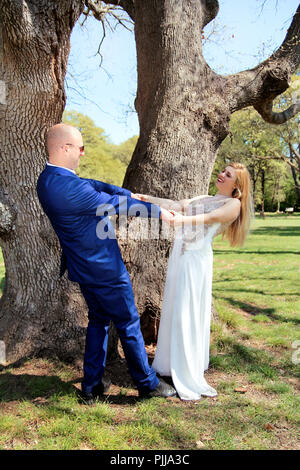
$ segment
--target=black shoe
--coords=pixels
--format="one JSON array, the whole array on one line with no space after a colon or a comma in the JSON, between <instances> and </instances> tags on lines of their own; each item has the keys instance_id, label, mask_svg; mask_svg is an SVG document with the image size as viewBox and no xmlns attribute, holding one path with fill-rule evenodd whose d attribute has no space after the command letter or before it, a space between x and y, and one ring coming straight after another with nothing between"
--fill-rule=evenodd
<instances>
[{"instance_id":1,"label":"black shoe","mask_svg":"<svg viewBox=\"0 0 300 470\"><path fill-rule=\"evenodd\" d=\"M139 391L139 397L142 398L162 397L166 398L175 396L177 392L176 391L172 386L168 384L162 379L160 379L159 383L155 389L150 391Z\"/></svg>"},{"instance_id":2,"label":"black shoe","mask_svg":"<svg viewBox=\"0 0 300 470\"><path fill-rule=\"evenodd\" d=\"M93 388L91 392L87 393L81 391L79 395L82 402L86 404L90 405L94 404L97 400L98 398L102 397L104 393L106 393L109 389L111 384L111 380L102 378L101 382Z\"/></svg>"}]
</instances>

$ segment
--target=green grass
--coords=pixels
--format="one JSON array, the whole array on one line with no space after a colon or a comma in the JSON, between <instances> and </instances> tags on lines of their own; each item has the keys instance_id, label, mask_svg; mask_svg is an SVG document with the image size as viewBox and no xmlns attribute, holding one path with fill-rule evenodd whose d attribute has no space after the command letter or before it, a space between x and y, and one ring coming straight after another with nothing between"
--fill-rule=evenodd
<instances>
[{"instance_id":1,"label":"green grass","mask_svg":"<svg viewBox=\"0 0 300 470\"><path fill-rule=\"evenodd\" d=\"M300 356L292 345L296 340L300 340L299 255L300 216L296 214L291 216L267 214L266 220L255 218L253 229L243 249L233 249L219 237L214 241L214 268L213 299L219 318L212 323L210 368L206 378L219 391L216 398L204 398L197 402L183 402L178 399L166 400L158 398L144 401L137 400L131 388L117 388L96 405L89 407L78 403L73 384L80 379L79 373L69 365L51 359L27 359L22 364L3 368L0 372L0 449L108 449L112 450L161 449L184 450L197 449L299 449L299 367L294 358Z\"/></svg>"}]
</instances>

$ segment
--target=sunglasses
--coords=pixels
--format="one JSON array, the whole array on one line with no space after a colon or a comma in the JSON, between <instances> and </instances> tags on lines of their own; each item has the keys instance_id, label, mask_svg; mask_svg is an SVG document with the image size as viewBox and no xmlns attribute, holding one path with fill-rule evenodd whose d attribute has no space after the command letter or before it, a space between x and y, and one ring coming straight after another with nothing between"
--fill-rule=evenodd
<instances>
[{"instance_id":1,"label":"sunglasses","mask_svg":"<svg viewBox=\"0 0 300 470\"><path fill-rule=\"evenodd\" d=\"M85 152L84 151L85 146L84 148L84 146L79 146L69 143L64 144L66 145L78 147L81 153Z\"/></svg>"}]
</instances>

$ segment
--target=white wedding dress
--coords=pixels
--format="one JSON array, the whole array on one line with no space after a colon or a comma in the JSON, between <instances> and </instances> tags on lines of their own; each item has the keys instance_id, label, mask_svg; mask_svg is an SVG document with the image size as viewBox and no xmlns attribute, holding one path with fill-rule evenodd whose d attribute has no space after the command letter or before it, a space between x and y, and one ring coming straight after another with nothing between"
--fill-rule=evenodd
<instances>
[{"instance_id":1,"label":"white wedding dress","mask_svg":"<svg viewBox=\"0 0 300 470\"><path fill-rule=\"evenodd\" d=\"M204 371L208 369L209 361L213 263L212 241L214 236L224 231L229 224L216 223L212 225L199 226L193 229L191 227L177 230L171 254L169 259L162 308L156 352L152 367L162 376L171 376L177 392L182 400L198 400L203 395L212 397L217 395L217 391L207 383L204 377ZM221 195L207 196L190 203L186 214L191 215L210 212L220 207L231 198ZM168 208L172 206L170 200Z\"/></svg>"}]
</instances>

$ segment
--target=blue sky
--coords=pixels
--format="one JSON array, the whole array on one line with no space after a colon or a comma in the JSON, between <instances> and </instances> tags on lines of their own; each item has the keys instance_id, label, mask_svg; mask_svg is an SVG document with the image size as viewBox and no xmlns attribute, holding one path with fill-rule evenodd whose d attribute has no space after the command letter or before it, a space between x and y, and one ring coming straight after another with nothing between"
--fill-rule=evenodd
<instances>
[{"instance_id":1,"label":"blue sky","mask_svg":"<svg viewBox=\"0 0 300 470\"><path fill-rule=\"evenodd\" d=\"M97 126L102 127L112 142L117 144L139 133L137 114L133 111L136 86L136 55L134 34L119 25L112 32L107 26L106 35L101 48L102 58L102 67L100 56L96 54L102 35L101 23L91 18L82 27L77 23L74 28L71 39L71 50L66 84L67 100L66 109L78 111L91 117ZM216 33L212 36L213 40L204 44L204 55L210 66L220 74L228 74L252 67L267 57L281 44L300 0L267 0L262 10L263 0L220 0L220 11L215 21L205 28L206 37L214 27Z\"/></svg>"}]
</instances>

